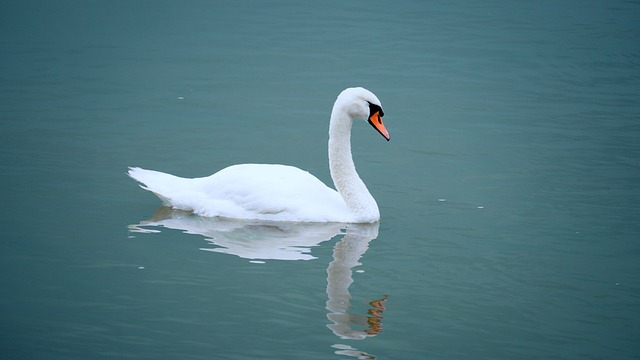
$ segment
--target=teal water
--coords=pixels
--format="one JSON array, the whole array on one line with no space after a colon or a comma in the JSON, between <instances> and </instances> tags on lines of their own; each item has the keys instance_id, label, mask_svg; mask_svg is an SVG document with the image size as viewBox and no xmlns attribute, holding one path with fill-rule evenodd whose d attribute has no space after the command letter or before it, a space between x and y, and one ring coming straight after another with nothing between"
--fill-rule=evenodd
<instances>
[{"instance_id":1,"label":"teal water","mask_svg":"<svg viewBox=\"0 0 640 360\"><path fill-rule=\"evenodd\" d=\"M0 356L4 359L374 359L634 359L640 357L640 103L640 3L634 1L514 2L303 2L55 1L6 1L0 4L0 287ZM140 166L190 177L205 176L234 163L258 162L296 165L330 183L326 155L328 120L334 97L348 86L365 86L381 99L391 140L389 144L367 125L354 126L353 149L358 170L377 201L383 217L378 227L283 226L201 219L159 208L160 202L125 175L127 166Z\"/></svg>"}]
</instances>

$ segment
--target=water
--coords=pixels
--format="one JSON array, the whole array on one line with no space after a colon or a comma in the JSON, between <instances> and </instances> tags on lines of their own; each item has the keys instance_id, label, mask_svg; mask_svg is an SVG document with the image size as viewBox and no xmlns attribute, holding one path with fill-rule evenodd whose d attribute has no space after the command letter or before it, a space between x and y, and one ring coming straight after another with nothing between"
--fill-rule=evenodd
<instances>
[{"instance_id":1,"label":"water","mask_svg":"<svg viewBox=\"0 0 640 360\"><path fill-rule=\"evenodd\" d=\"M533 359L638 358L640 283L640 140L640 4L636 2L362 2L329 3L269 2L50 2L20 1L0 4L0 171L2 175L0 218L0 354L7 359L162 359L343 359L348 358ZM342 228L223 223L160 210L153 224L139 225L153 216L160 202L125 176L127 166L136 165L186 176L204 176L230 164L248 162L284 163L304 168L329 184L326 155L327 123L332 102L343 87L366 86L382 100L391 137L389 144L364 123L354 127L353 150L358 168L383 213L379 228Z\"/></svg>"}]
</instances>

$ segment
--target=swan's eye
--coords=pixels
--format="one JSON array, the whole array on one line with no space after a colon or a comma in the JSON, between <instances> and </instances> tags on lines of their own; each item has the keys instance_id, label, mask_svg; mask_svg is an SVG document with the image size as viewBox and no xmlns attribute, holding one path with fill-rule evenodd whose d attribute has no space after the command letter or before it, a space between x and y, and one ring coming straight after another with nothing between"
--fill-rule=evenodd
<instances>
[{"instance_id":1,"label":"swan's eye","mask_svg":"<svg viewBox=\"0 0 640 360\"><path fill-rule=\"evenodd\" d=\"M377 112L378 112L380 117L384 117L384 113L382 109L379 105L373 104L369 102L368 101L370 110L369 118L370 117Z\"/></svg>"}]
</instances>

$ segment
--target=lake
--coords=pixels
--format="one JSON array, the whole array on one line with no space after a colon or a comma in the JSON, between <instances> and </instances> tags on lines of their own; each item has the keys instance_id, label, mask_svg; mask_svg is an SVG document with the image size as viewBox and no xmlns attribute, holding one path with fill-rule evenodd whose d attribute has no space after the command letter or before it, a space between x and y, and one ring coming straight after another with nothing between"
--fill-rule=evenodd
<instances>
[{"instance_id":1,"label":"lake","mask_svg":"<svg viewBox=\"0 0 640 360\"><path fill-rule=\"evenodd\" d=\"M640 354L640 3L636 1L441 2L403 1L298 2L285 0L221 2L191 1L8 1L0 5L0 200L0 358L11 359L637 359ZM371 225L263 223L198 217L168 208L126 175L127 166L139 166L187 177L203 177L236 163L276 163L298 166L332 186L327 163L328 122L333 102L341 89L363 85L381 98L391 142L387 142L364 122L353 124L352 149L358 171L379 205L382 221Z\"/></svg>"}]
</instances>

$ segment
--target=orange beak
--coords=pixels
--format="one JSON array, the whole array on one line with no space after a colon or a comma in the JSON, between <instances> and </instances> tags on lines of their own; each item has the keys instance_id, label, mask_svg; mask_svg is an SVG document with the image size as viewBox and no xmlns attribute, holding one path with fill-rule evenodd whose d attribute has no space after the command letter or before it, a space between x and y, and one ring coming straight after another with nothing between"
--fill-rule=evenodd
<instances>
[{"instance_id":1,"label":"orange beak","mask_svg":"<svg viewBox=\"0 0 640 360\"><path fill-rule=\"evenodd\" d=\"M384 138L388 141L390 140L390 136L383 123L382 118L379 113L380 112L376 111L369 117L368 121Z\"/></svg>"}]
</instances>

